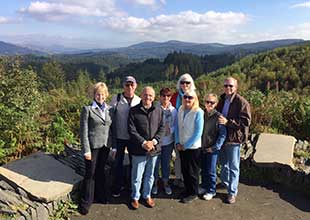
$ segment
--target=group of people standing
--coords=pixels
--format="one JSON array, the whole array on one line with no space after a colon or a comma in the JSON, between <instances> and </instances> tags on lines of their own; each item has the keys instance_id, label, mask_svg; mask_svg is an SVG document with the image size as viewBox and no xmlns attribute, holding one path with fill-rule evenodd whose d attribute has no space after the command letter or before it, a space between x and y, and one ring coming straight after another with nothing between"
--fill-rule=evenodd
<instances>
[{"instance_id":1,"label":"group of people standing","mask_svg":"<svg viewBox=\"0 0 310 220\"><path fill-rule=\"evenodd\" d=\"M92 202L107 203L107 194L105 184L104 167L110 154L114 160L114 176L112 186L112 197L119 197L124 185L124 170L123 163L125 151L128 150L131 169L131 200L130 204L133 209L139 209L141 195L146 205L151 208L156 205L151 195L158 193L159 173L161 169L161 178L164 191L167 195L172 195L172 190L169 184L171 154L175 149L176 157L174 166L176 175L175 184L179 186L184 186L180 202L189 203L201 196L204 200L211 200L216 194L216 169L218 158L221 165L221 184L228 190L227 203L231 204L235 202L238 191L240 156L240 145L246 140L251 119L249 103L237 93L238 84L236 79L229 77L224 81L224 93L218 98L216 94L211 93L206 95L203 100L205 111L199 107L199 101L193 79L189 74L182 74L177 83L177 92L173 93L170 88L161 88L159 102L155 103L155 90L150 86L144 87L139 98L135 93L138 84L133 76L126 76L123 81L123 92L112 97L110 104L105 103L109 94L105 83L99 82L94 86L93 95L94 99L91 105L84 106L81 114L80 129L81 144L84 153L86 170L82 186L81 197L79 208L80 214L87 214ZM201 169L201 182L199 185L199 173Z\"/></svg>"}]
</instances>

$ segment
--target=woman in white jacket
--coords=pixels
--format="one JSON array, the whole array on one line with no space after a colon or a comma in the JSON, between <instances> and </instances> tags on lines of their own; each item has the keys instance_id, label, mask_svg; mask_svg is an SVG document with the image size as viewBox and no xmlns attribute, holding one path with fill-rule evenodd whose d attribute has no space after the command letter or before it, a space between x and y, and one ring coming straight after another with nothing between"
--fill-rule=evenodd
<instances>
[{"instance_id":1,"label":"woman in white jacket","mask_svg":"<svg viewBox=\"0 0 310 220\"><path fill-rule=\"evenodd\" d=\"M198 198L199 172L199 165L201 141L202 131L203 133L204 114L203 110L199 106L199 101L197 95L195 91L187 91L182 98L182 105L179 109L178 114L178 119L175 134L175 141L177 149L180 153L181 163L181 168L184 180L185 190L182 195L181 202L185 203L189 203Z\"/></svg>"}]
</instances>

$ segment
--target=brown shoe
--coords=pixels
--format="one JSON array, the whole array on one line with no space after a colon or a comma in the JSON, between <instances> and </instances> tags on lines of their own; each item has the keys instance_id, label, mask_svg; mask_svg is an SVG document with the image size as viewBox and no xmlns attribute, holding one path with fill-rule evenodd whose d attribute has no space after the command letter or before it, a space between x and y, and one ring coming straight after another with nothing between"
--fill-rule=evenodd
<instances>
[{"instance_id":1,"label":"brown shoe","mask_svg":"<svg viewBox=\"0 0 310 220\"><path fill-rule=\"evenodd\" d=\"M131 205L133 209L138 209L139 207L139 201L134 199L131 201Z\"/></svg>"},{"instance_id":2,"label":"brown shoe","mask_svg":"<svg viewBox=\"0 0 310 220\"><path fill-rule=\"evenodd\" d=\"M147 198L146 201L146 203L149 208L153 208L155 205L155 203L153 199L151 198Z\"/></svg>"},{"instance_id":3,"label":"brown shoe","mask_svg":"<svg viewBox=\"0 0 310 220\"><path fill-rule=\"evenodd\" d=\"M227 202L228 204L232 204L236 202L236 196L232 195L228 195L227 200Z\"/></svg>"}]
</instances>

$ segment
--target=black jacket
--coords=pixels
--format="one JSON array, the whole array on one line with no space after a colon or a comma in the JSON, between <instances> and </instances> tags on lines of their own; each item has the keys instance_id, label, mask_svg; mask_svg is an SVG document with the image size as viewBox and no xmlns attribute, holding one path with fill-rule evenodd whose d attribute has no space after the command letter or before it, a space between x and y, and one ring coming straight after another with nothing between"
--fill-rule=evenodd
<instances>
[{"instance_id":1,"label":"black jacket","mask_svg":"<svg viewBox=\"0 0 310 220\"><path fill-rule=\"evenodd\" d=\"M209 148L213 147L218 137L219 133L219 128L218 119L221 114L218 111L214 110L211 113L205 112L204 117L204 127L202 137L202 149L205 150L207 149L205 148Z\"/></svg>"},{"instance_id":2,"label":"black jacket","mask_svg":"<svg viewBox=\"0 0 310 220\"><path fill-rule=\"evenodd\" d=\"M158 140L158 144L160 144L160 137L164 134L163 118L163 114L162 109L153 105L149 109L145 109L142 104L142 102L136 106L132 107L129 112L128 123L128 130L130 137L131 142L133 143L133 147L129 150L131 154L136 155L146 155L147 151L141 147L144 141L150 141L154 139Z\"/></svg>"}]
</instances>

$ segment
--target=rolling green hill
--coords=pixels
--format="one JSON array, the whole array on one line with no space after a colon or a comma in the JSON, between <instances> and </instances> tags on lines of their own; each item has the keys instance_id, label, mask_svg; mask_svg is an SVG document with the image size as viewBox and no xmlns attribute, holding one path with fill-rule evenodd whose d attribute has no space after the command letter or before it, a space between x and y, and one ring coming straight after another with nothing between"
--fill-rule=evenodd
<instances>
[{"instance_id":1,"label":"rolling green hill","mask_svg":"<svg viewBox=\"0 0 310 220\"><path fill-rule=\"evenodd\" d=\"M219 77L223 75L235 75L239 78L248 83L249 88L253 89L255 88L263 91L268 90L282 90L280 89L289 90L301 90L301 89L310 91L310 43L305 43L298 46L293 46L276 49L255 55L252 55L245 57L231 65L213 72L208 75L204 75L199 78L200 81L210 77Z\"/></svg>"}]
</instances>

